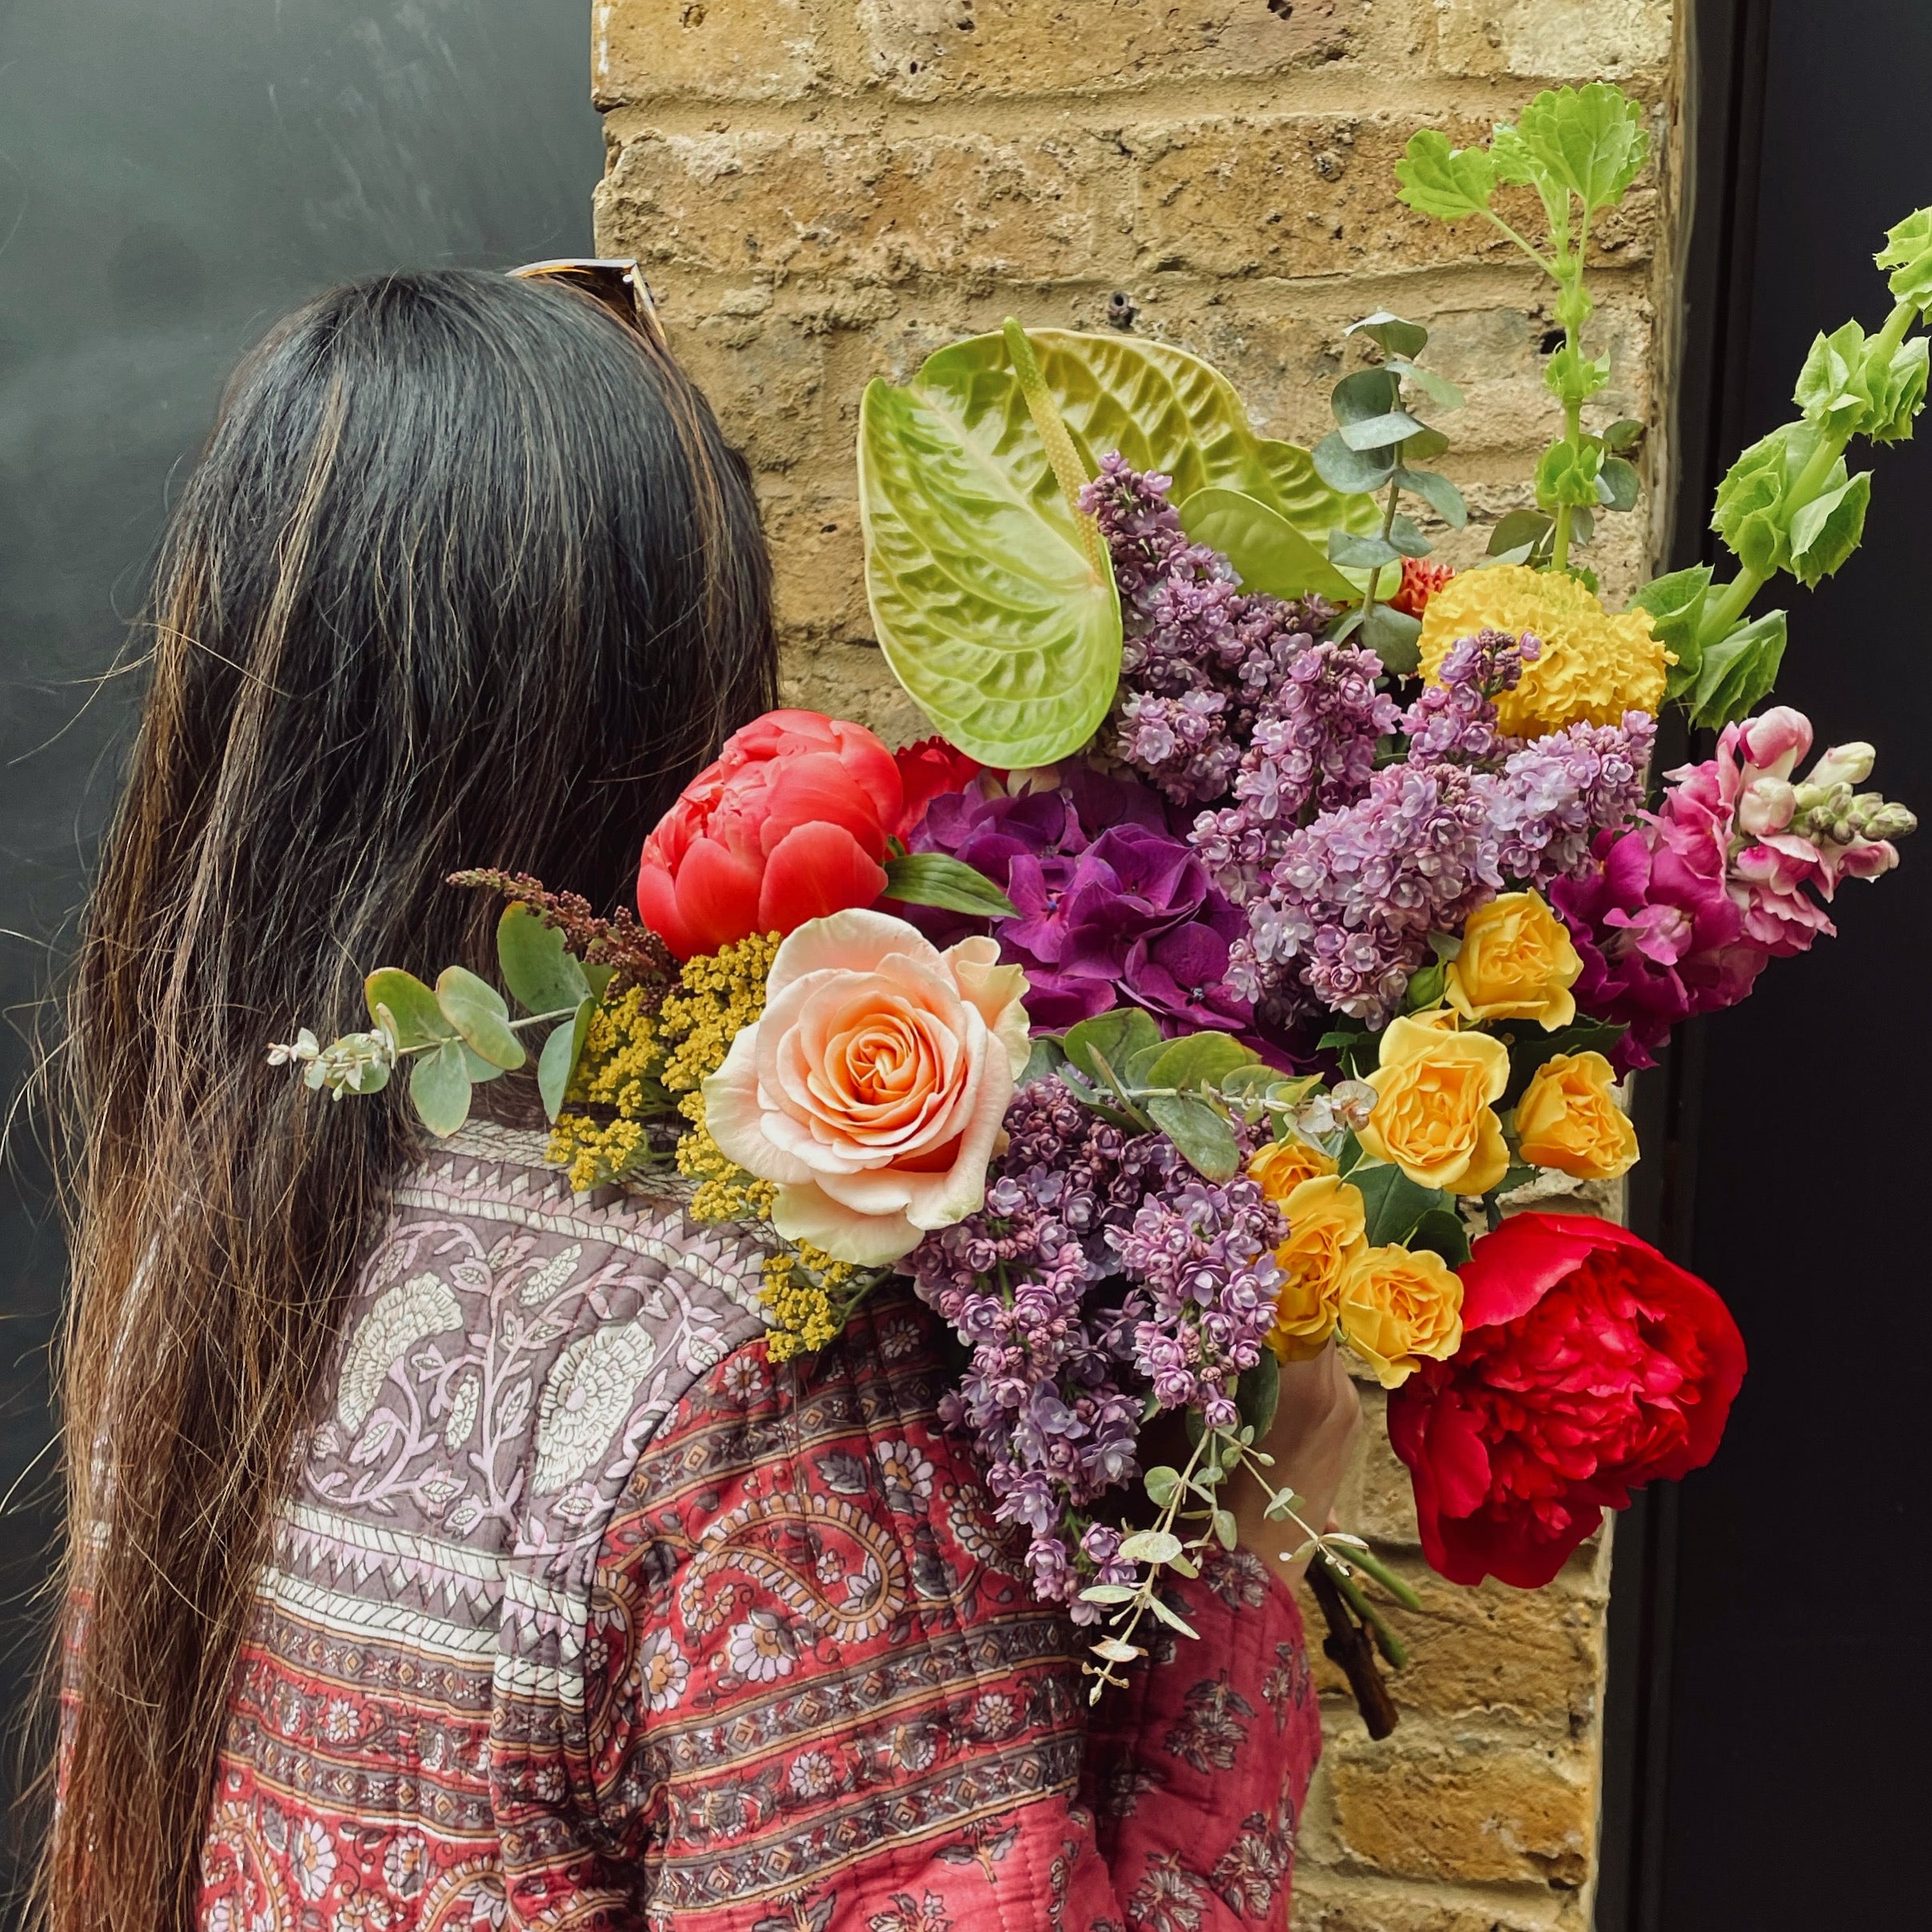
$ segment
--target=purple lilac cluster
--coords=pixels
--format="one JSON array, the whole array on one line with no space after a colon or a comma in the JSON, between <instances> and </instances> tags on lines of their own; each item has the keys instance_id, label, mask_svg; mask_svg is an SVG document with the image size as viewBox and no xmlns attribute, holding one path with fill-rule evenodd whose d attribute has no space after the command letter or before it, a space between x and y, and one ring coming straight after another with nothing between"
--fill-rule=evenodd
<instances>
[{"instance_id":1,"label":"purple lilac cluster","mask_svg":"<svg viewBox=\"0 0 1932 1932\"><path fill-rule=\"evenodd\" d=\"M1190 542L1167 497L1172 479L1156 473L1137 473L1116 452L1103 458L1101 473L1082 493L1082 506L1095 518L1110 549L1126 620L1120 688L1118 754L1177 804L1205 803L1228 794L1259 717L1278 692L1296 659L1326 626L1333 614L1318 598L1293 602L1240 591L1227 559L1206 546Z\"/></svg>"},{"instance_id":2,"label":"purple lilac cluster","mask_svg":"<svg viewBox=\"0 0 1932 1932\"><path fill-rule=\"evenodd\" d=\"M1273 1255L1287 1233L1281 1212L1252 1179L1240 1178L1220 1186L1193 1178L1172 1193L1143 1202L1127 1230L1110 1230L1108 1237L1126 1270L1148 1293L1150 1306L1134 1330L1135 1359L1162 1407L1197 1407L1210 1429L1236 1426L1235 1386L1241 1374L1257 1363L1272 1325L1282 1278Z\"/></svg>"},{"instance_id":3,"label":"purple lilac cluster","mask_svg":"<svg viewBox=\"0 0 1932 1932\"><path fill-rule=\"evenodd\" d=\"M1278 1284L1271 1252L1285 1233L1278 1212L1246 1179L1218 1189L1195 1179L1162 1135L1127 1136L1092 1112L1058 1082L1037 1082L1021 1090L1005 1117L1009 1143L978 1213L926 1238L908 1261L919 1293L971 1350L971 1366L941 1405L946 1422L973 1434L1000 1519L1030 1530L1029 1569L1042 1599L1068 1602L1076 1622L1098 1614L1076 1598L1086 1582L1131 1579L1134 1566L1118 1564L1118 1534L1090 1522L1090 1507L1105 1491L1137 1474L1136 1444L1149 1386L1165 1405L1194 1402L1214 1420L1231 1421L1234 1378L1258 1357Z\"/></svg>"},{"instance_id":4,"label":"purple lilac cluster","mask_svg":"<svg viewBox=\"0 0 1932 1932\"><path fill-rule=\"evenodd\" d=\"M1455 764L1409 761L1377 772L1365 797L1350 806L1323 814L1291 834L1268 893L1249 904L1249 938L1236 947L1230 976L1252 999L1285 988L1292 965L1304 987L1322 1006L1380 1025L1398 1009L1410 976L1430 956L1430 932L1453 932L1502 885L1490 819L1495 778Z\"/></svg>"},{"instance_id":5,"label":"purple lilac cluster","mask_svg":"<svg viewBox=\"0 0 1932 1932\"><path fill-rule=\"evenodd\" d=\"M1655 740L1656 721L1648 714L1631 710L1616 726L1574 725L1527 743L1511 753L1503 766L1491 810L1501 871L1522 884L1539 887L1591 869L1593 843L1600 832L1631 823L1643 807L1646 770Z\"/></svg>"},{"instance_id":6,"label":"purple lilac cluster","mask_svg":"<svg viewBox=\"0 0 1932 1932\"><path fill-rule=\"evenodd\" d=\"M1426 686L1402 718L1402 728L1410 738L1410 757L1430 761L1448 760L1486 766L1513 744L1500 733L1494 697L1518 686L1524 665L1541 655L1541 641L1526 633L1520 638L1490 629L1452 645L1438 672L1438 682Z\"/></svg>"},{"instance_id":7,"label":"purple lilac cluster","mask_svg":"<svg viewBox=\"0 0 1932 1932\"><path fill-rule=\"evenodd\" d=\"M1378 656L1364 648L1326 642L1313 645L1294 659L1274 696L1260 709L1232 784L1233 805L1198 816L1192 834L1194 843L1230 895L1240 903L1255 896L1285 851L1289 832L1310 801L1324 810L1351 804L1366 790L1372 777L1377 741L1398 728L1402 714L1378 683L1383 669Z\"/></svg>"}]
</instances>

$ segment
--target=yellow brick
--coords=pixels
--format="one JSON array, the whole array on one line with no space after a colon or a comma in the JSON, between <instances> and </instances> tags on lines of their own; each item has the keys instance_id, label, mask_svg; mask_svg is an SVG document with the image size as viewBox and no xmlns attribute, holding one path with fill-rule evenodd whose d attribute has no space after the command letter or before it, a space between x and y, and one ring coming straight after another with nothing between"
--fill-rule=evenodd
<instances>
[{"instance_id":1,"label":"yellow brick","mask_svg":"<svg viewBox=\"0 0 1932 1932\"><path fill-rule=\"evenodd\" d=\"M1562 1894L1499 1898L1494 1894L1460 1894L1437 1885L1417 1888L1390 1881L1303 1868L1296 1872L1293 1901L1294 1932L1555 1932L1586 1922L1573 1912L1574 1898Z\"/></svg>"},{"instance_id":2,"label":"yellow brick","mask_svg":"<svg viewBox=\"0 0 1932 1932\"><path fill-rule=\"evenodd\" d=\"M819 22L820 0L600 0L593 14L593 95L597 106L606 108L660 97L751 99L794 98L816 89L826 78L827 64Z\"/></svg>"},{"instance_id":3,"label":"yellow brick","mask_svg":"<svg viewBox=\"0 0 1932 1932\"><path fill-rule=\"evenodd\" d=\"M788 646L781 661L781 703L801 706L866 725L895 747L930 734L931 726L895 681L876 646L834 642L806 642Z\"/></svg>"},{"instance_id":4,"label":"yellow brick","mask_svg":"<svg viewBox=\"0 0 1932 1932\"><path fill-rule=\"evenodd\" d=\"M1584 1754L1555 1746L1538 1750L1482 1741L1394 1754L1359 1737L1330 1739L1327 1778L1336 1841L1345 1859L1392 1876L1475 1884L1532 1882L1567 1886L1582 1884L1590 1872L1595 1810L1594 1762Z\"/></svg>"},{"instance_id":5,"label":"yellow brick","mask_svg":"<svg viewBox=\"0 0 1932 1932\"><path fill-rule=\"evenodd\" d=\"M1375 44L1377 21L1398 10L1383 0L1298 0L1291 6L1270 6L1263 0L860 0L857 14L865 30L871 74L895 93L918 99L984 94L1086 93L1167 81L1280 75L1346 59Z\"/></svg>"},{"instance_id":6,"label":"yellow brick","mask_svg":"<svg viewBox=\"0 0 1932 1932\"><path fill-rule=\"evenodd\" d=\"M848 491L837 494L778 485L762 492L762 516L774 562L777 618L786 638L870 643L870 622L864 590L862 544L857 502Z\"/></svg>"},{"instance_id":7,"label":"yellow brick","mask_svg":"<svg viewBox=\"0 0 1932 1932\"><path fill-rule=\"evenodd\" d=\"M1008 141L970 134L896 140L798 131L642 136L624 143L604 186L606 221L648 263L710 274L790 275L895 285L920 277L1054 278L1094 274L1126 256L1127 242L1118 183L1102 181L1110 148L1097 135L1075 130L1048 130Z\"/></svg>"},{"instance_id":8,"label":"yellow brick","mask_svg":"<svg viewBox=\"0 0 1932 1932\"><path fill-rule=\"evenodd\" d=\"M1554 79L1578 84L1595 78L1623 80L1662 66L1670 59L1673 46L1673 0L1434 0L1437 64L1446 73L1460 76L1504 75Z\"/></svg>"}]
</instances>

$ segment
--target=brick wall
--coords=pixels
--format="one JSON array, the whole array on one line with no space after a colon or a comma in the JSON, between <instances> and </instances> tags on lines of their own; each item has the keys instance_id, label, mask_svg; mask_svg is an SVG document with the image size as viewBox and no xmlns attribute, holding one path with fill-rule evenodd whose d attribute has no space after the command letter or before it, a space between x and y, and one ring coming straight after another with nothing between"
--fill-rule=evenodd
<instances>
[{"instance_id":1,"label":"brick wall","mask_svg":"<svg viewBox=\"0 0 1932 1932\"><path fill-rule=\"evenodd\" d=\"M1671 0L616 0L593 8L594 95L606 116L607 170L596 202L600 249L642 259L678 346L754 465L776 559L789 698L869 722L895 742L923 730L872 644L863 593L851 451L860 390L874 374L903 380L930 350L1014 313L1029 325L1132 329L1195 349L1227 372L1267 432L1312 442L1327 430L1326 390L1351 358L1342 326L1380 306L1428 322L1434 363L1470 390L1444 465L1466 488L1474 526L1442 547L1452 559L1480 549L1493 518L1527 499L1522 481L1554 420L1538 366L1552 324L1547 293L1498 238L1416 218L1394 200L1392 163L1414 126L1428 121L1468 140L1552 82L1614 78L1653 105L1659 159L1602 234L1591 348L1611 353L1612 384L1593 409L1654 418L1666 350L1655 281L1666 254L1678 51ZM1343 1512L1418 1582L1425 1610L1401 1618L1415 1662L1396 1682L1405 1721L1388 1744L1370 1745L1344 1697L1328 1697L1330 1750L1303 1827L1296 1921L1302 1932L1515 1932L1588 1926L1597 1802L1607 1552L1587 1549L1547 1592L1464 1591L1430 1582L1416 1555L1406 1476L1390 1455L1371 1389L1371 1425ZM1593 560L1616 592L1643 566L1650 534L1642 517L1617 519Z\"/></svg>"}]
</instances>

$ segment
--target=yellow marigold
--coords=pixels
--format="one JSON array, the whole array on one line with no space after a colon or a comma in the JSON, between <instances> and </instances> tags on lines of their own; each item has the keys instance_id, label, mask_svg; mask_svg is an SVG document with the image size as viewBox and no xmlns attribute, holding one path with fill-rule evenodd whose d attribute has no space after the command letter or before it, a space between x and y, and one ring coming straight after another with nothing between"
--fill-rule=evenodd
<instances>
[{"instance_id":1,"label":"yellow marigold","mask_svg":"<svg viewBox=\"0 0 1932 1932\"><path fill-rule=\"evenodd\" d=\"M1576 722L1616 724L1628 709L1655 712L1662 701L1669 654L1652 633L1650 614L1638 609L1613 617L1581 582L1569 575L1514 564L1466 570L1434 592L1426 605L1419 641L1422 672L1433 681L1453 645L1491 628L1515 635L1531 632L1543 646L1537 660L1525 666L1517 688L1496 695L1501 729L1513 735L1536 738Z\"/></svg>"}]
</instances>

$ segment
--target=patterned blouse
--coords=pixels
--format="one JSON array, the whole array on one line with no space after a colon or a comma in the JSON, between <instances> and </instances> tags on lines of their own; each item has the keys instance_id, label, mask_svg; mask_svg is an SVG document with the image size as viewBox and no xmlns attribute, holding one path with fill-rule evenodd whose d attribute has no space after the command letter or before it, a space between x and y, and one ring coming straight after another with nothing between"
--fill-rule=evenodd
<instances>
[{"instance_id":1,"label":"patterned blouse","mask_svg":"<svg viewBox=\"0 0 1932 1932\"><path fill-rule=\"evenodd\" d=\"M1036 1603L973 1466L937 1421L946 1346L929 1314L905 1290L881 1293L830 1350L781 1369L768 1362L757 1294L760 1252L742 1230L691 1224L671 1192L572 1194L532 1134L476 1122L407 1174L358 1286L327 1403L308 1436L235 1678L204 1855L201 1922L210 1932L402 1932L530 1926L698 1932L1195 1932L1284 1926L1296 1825L1320 1732L1292 1597L1245 1553L1210 1568L1182 1607L1195 1627L1090 1714L1071 1626Z\"/></svg>"}]
</instances>

